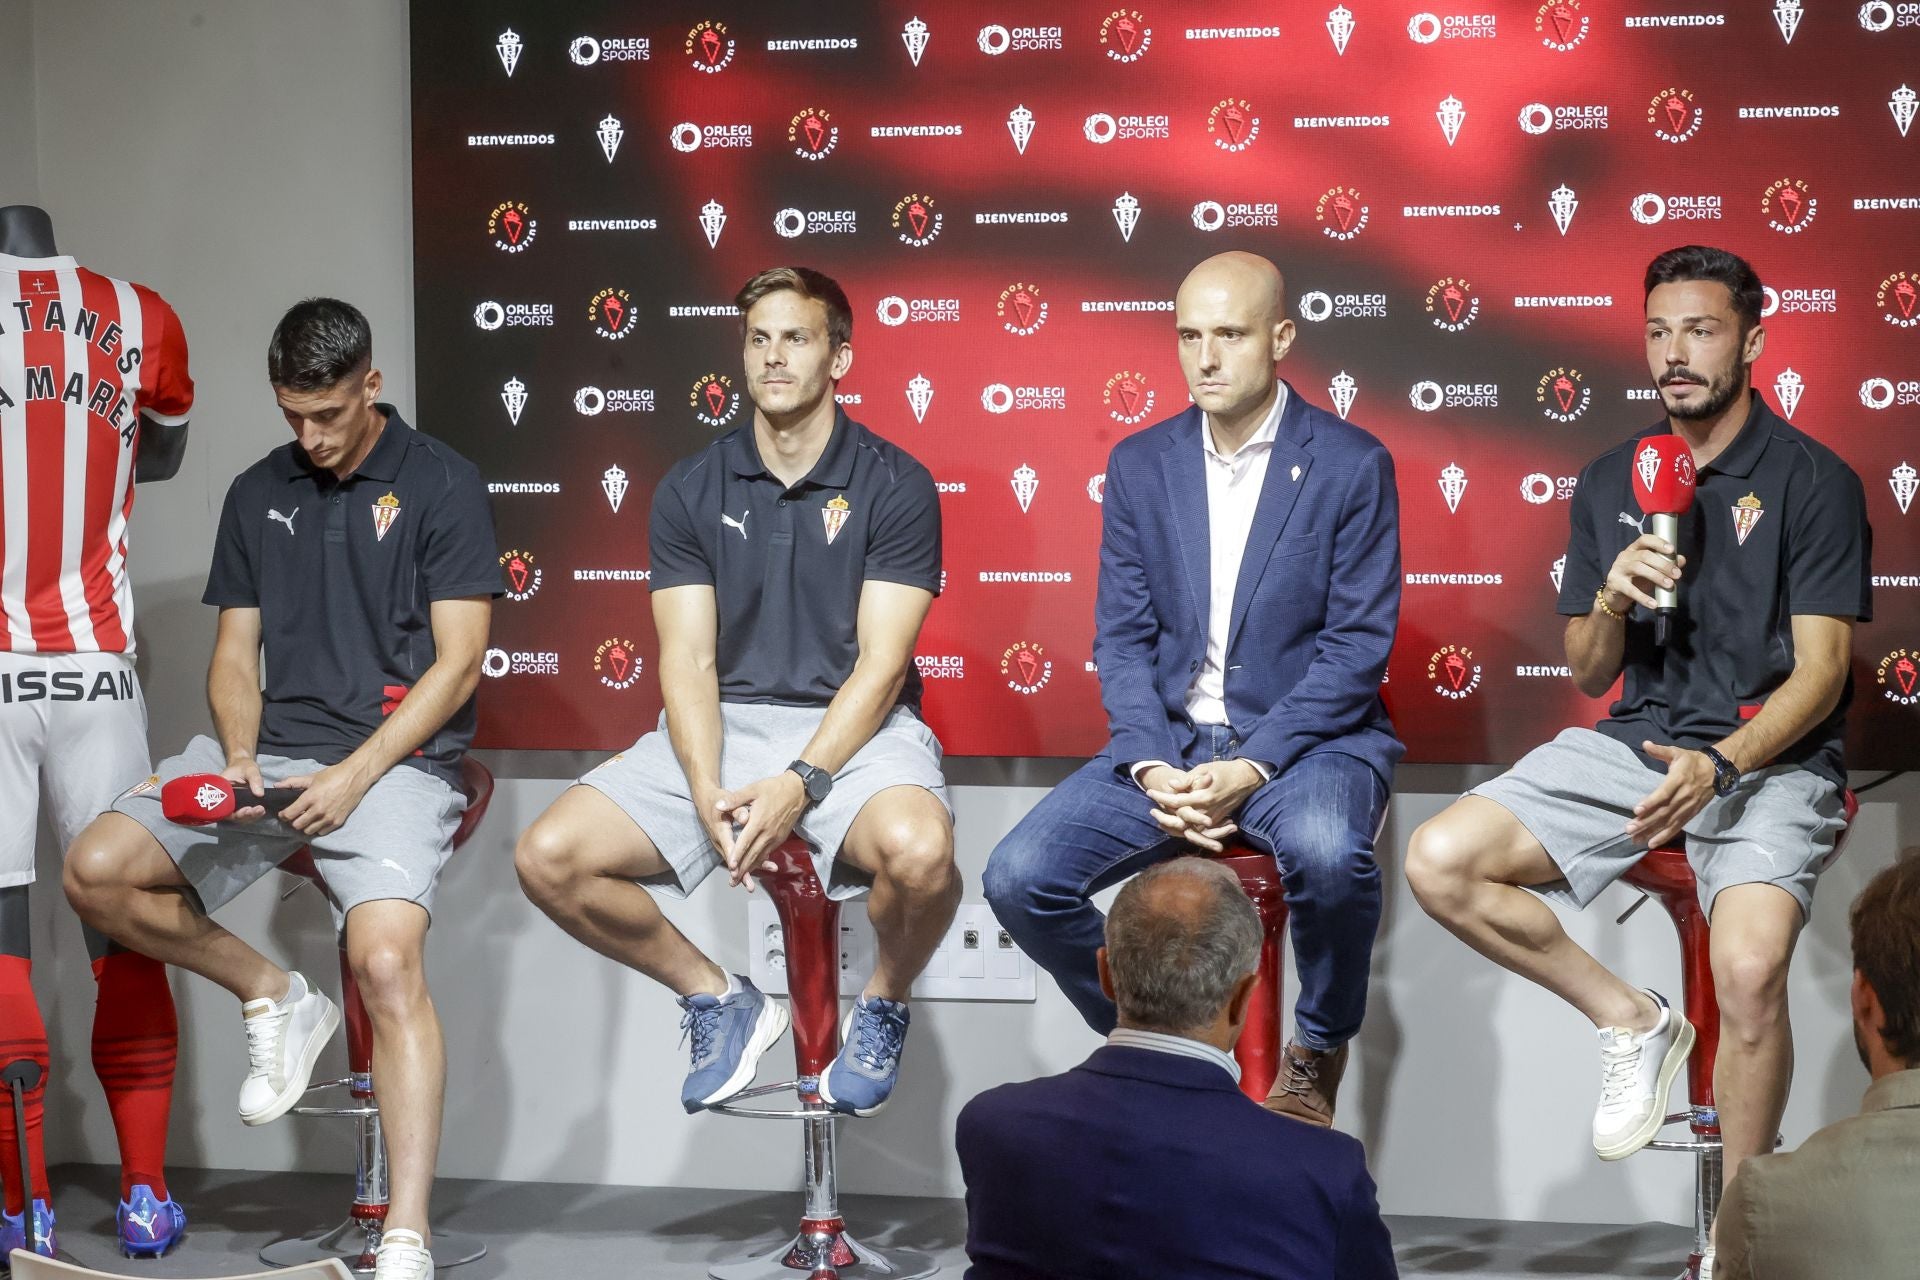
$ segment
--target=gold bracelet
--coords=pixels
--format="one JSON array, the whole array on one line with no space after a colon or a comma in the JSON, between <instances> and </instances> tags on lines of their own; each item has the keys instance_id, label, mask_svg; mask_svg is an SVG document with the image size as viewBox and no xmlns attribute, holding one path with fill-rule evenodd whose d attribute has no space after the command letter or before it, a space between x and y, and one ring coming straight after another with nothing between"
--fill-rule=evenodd
<instances>
[{"instance_id":1,"label":"gold bracelet","mask_svg":"<svg viewBox=\"0 0 1920 1280\"><path fill-rule=\"evenodd\" d=\"M1604 585L1596 591L1595 600L1598 607L1603 613L1617 620L1625 621L1626 615L1611 608L1607 602L1606 595L1606 589Z\"/></svg>"}]
</instances>

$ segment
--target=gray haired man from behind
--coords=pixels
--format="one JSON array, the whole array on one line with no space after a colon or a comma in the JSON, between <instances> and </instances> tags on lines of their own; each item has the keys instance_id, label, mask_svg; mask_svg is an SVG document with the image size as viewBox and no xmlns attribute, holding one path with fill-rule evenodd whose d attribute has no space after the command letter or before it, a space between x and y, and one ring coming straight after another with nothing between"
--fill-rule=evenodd
<instances>
[{"instance_id":1,"label":"gray haired man from behind","mask_svg":"<svg viewBox=\"0 0 1920 1280\"><path fill-rule=\"evenodd\" d=\"M1299 1124L1255 1104L1240 1093L1232 1049L1245 1025L1262 937L1257 915L1229 870L1206 859L1185 856L1151 867L1124 885L1108 917L1097 961L1102 986L1118 1007L1118 1027L1084 1064L1060 1075L1000 1087L975 1097L959 1114L956 1142L967 1187L969 1280L1094 1280L1216 1274L1310 1280L1390 1280L1398 1274L1361 1145L1346 1133Z\"/></svg>"}]
</instances>

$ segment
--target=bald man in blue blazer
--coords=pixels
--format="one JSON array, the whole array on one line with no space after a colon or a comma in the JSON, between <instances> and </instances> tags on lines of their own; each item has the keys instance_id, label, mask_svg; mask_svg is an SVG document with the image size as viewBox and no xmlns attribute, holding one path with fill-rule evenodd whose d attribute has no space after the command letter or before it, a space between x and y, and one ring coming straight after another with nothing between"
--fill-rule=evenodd
<instances>
[{"instance_id":1,"label":"bald man in blue blazer","mask_svg":"<svg viewBox=\"0 0 1920 1280\"><path fill-rule=\"evenodd\" d=\"M1384 813L1393 766L1404 752L1378 694L1397 626L1401 575L1393 460L1375 437L1304 400L1275 370L1294 340L1280 271L1257 255L1230 252L1202 262L1181 285L1175 304L1179 355L1194 406L1119 443L1107 464L1094 650L1110 727L1109 747L1051 792L994 850L985 873L986 894L1001 923L1057 982L1094 1031L1111 1032L1116 1016L1094 968L1103 921L1090 896L1155 862L1237 841L1275 854L1284 879L1300 988L1294 1027L1268 1107L1313 1124L1330 1125L1350 1042L1361 1024L1382 892L1373 846Z\"/></svg>"}]
</instances>

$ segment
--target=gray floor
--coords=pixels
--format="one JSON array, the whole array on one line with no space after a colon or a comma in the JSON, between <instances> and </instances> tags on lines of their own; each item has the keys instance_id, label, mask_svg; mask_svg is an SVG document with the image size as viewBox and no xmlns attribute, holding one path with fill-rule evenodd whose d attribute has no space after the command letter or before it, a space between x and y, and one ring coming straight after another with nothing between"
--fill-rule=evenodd
<instances>
[{"instance_id":1,"label":"gray floor","mask_svg":"<svg viewBox=\"0 0 1920 1280\"><path fill-rule=\"evenodd\" d=\"M482 1235L491 1249L482 1261L443 1273L447 1280L564 1276L567 1280L647 1280L703 1276L707 1263L769 1246L796 1226L798 1195L442 1180L436 1190L437 1227ZM118 1173L105 1166L67 1165L53 1171L63 1258L113 1274L153 1277L215 1277L259 1270L254 1251L273 1239L337 1223L351 1194L346 1178L325 1175L184 1170L173 1175L172 1190L193 1217L189 1239L170 1258L130 1262L114 1253L113 1215ZM1675 1276L1684 1258L1689 1232L1669 1225L1597 1226L1403 1217L1390 1219L1402 1277L1473 1277L1477 1280L1521 1280ZM843 1206L857 1236L881 1247L890 1244L932 1253L955 1280L964 1272L964 1211L959 1201L853 1195Z\"/></svg>"}]
</instances>

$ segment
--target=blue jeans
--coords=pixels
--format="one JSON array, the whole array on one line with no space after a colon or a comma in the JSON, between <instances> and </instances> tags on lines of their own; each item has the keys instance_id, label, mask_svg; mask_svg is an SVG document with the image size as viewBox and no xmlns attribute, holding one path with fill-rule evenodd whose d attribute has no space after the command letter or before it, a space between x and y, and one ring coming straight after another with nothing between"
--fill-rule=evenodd
<instances>
[{"instance_id":1,"label":"blue jeans","mask_svg":"<svg viewBox=\"0 0 1920 1280\"><path fill-rule=\"evenodd\" d=\"M1364 1017L1372 948L1381 909L1381 886L1373 846L1388 794L1386 785L1367 763L1347 755L1325 752L1307 756L1250 795L1235 818L1244 841L1275 856L1282 874L1299 986L1294 1039L1304 1047L1325 1052L1344 1044L1358 1032ZM1104 918L1090 896L1160 861L1200 851L1182 839L1170 839L1151 819L1153 802L1102 753L1055 788L995 847L984 873L985 893L999 921L1038 964L1049 972L1092 1029L1104 1035L1116 1026L1116 1008L1099 986L1095 955L1104 942ZM1225 759L1237 745L1227 727L1202 727L1201 755Z\"/></svg>"}]
</instances>

